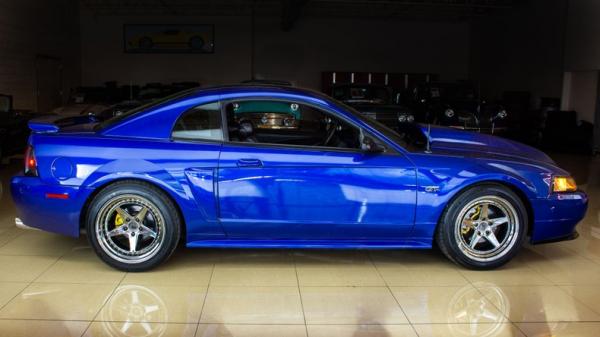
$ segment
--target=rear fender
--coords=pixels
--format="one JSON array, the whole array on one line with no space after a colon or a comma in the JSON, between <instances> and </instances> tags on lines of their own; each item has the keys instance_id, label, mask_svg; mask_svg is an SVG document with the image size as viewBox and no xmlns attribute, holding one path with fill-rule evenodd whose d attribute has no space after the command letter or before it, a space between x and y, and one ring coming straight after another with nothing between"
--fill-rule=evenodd
<instances>
[{"instance_id":1,"label":"rear fender","mask_svg":"<svg viewBox=\"0 0 600 337\"><path fill-rule=\"evenodd\" d=\"M138 180L150 183L167 193L176 204L180 210L182 215L187 235L192 235L198 232L220 234L224 234L216 219L207 218L207 214L214 214L214 210L203 208L210 207L214 207L214 204L204 205L200 205L196 202L186 178L183 174L179 179L164 169L151 162L144 160L132 159L114 160L102 166L90 174L82 185L97 190L114 182L124 180ZM131 167L135 167L137 171L130 171Z\"/></svg>"}]
</instances>

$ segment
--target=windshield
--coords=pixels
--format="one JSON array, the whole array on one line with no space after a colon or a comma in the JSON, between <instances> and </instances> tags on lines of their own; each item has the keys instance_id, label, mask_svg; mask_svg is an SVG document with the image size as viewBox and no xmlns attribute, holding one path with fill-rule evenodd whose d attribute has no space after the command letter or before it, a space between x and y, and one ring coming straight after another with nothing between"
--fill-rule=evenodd
<instances>
[{"instance_id":1,"label":"windshield","mask_svg":"<svg viewBox=\"0 0 600 337\"><path fill-rule=\"evenodd\" d=\"M98 124L95 129L98 130L106 128L115 124L125 119L138 113L157 106L167 103L173 100L181 97L187 95L195 89L190 89L188 90L182 91L163 98L152 101L148 103L115 116L103 122Z\"/></svg>"}]
</instances>

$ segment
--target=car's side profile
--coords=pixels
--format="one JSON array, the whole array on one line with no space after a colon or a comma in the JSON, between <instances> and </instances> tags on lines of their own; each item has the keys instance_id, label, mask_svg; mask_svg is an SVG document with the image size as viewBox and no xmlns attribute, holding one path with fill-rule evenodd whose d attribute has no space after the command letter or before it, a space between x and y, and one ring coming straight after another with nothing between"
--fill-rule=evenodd
<instances>
[{"instance_id":1,"label":"car's side profile","mask_svg":"<svg viewBox=\"0 0 600 337\"><path fill-rule=\"evenodd\" d=\"M471 268L490 269L510 261L527 236L532 243L564 239L574 236L576 223L584 216L588 197L577 189L571 177L543 153L520 144L490 136L441 128L416 127L400 135L340 103L310 90L287 87L245 85L187 91L97 124L59 128L47 120L32 121L24 172L12 178L11 190L19 215L17 222L28 226L77 237L84 229L94 249L105 262L119 269L137 271L150 269L170 257L181 238L188 247L431 248L435 241L451 260ZM261 129L237 123L234 109L242 102L280 102L298 105L308 128Z\"/></svg>"}]
</instances>

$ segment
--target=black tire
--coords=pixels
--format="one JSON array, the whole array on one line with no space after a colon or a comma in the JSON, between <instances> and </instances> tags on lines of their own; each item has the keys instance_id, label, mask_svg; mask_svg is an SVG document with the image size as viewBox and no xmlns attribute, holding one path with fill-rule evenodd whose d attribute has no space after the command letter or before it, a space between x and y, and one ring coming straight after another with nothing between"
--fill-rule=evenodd
<instances>
[{"instance_id":1,"label":"black tire","mask_svg":"<svg viewBox=\"0 0 600 337\"><path fill-rule=\"evenodd\" d=\"M91 201L86 214L85 223L88 240L98 256L107 264L117 269L130 272L138 272L152 269L168 259L174 252L180 239L182 222L176 207L169 197L160 189L148 183L132 180L126 180L113 183L102 189ZM102 227L100 217L104 214L109 214L105 210L106 206L125 196L147 201L151 204L151 214L156 214L157 218L161 216L160 238L159 242L153 245L152 255L148 255L146 260L140 261L122 261L111 255L111 250L107 247L105 238L102 242ZM140 238L141 232L137 233ZM153 215L150 219L154 219Z\"/></svg>"},{"instance_id":2,"label":"black tire","mask_svg":"<svg viewBox=\"0 0 600 337\"><path fill-rule=\"evenodd\" d=\"M515 256L523 244L528 226L527 210L519 196L508 188L497 184L482 184L466 190L453 199L446 208L440 219L435 238L437 244L442 252L452 261L469 269L486 270L497 268L505 264ZM480 257L468 251L467 245L459 241L457 230L459 218L464 214L466 208L479 200L488 200L485 198L491 198L509 203L510 219L515 219L511 237L506 242L506 248L503 243L499 248L491 247L498 250L495 256L485 257ZM487 244L486 239L477 239L476 242ZM509 233L510 222L507 222L505 233ZM471 234L460 231L461 235L467 236ZM477 231L476 227L469 230Z\"/></svg>"}]
</instances>

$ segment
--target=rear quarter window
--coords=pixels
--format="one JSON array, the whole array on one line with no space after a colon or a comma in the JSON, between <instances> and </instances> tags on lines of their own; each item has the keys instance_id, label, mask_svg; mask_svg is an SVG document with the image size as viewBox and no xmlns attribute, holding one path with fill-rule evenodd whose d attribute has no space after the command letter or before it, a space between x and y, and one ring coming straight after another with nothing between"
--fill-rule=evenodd
<instances>
[{"instance_id":1,"label":"rear quarter window","mask_svg":"<svg viewBox=\"0 0 600 337\"><path fill-rule=\"evenodd\" d=\"M183 113L176 122L172 132L172 137L176 139L199 140L203 140L224 141L222 126L221 107L220 103L216 102L195 107Z\"/></svg>"}]
</instances>

